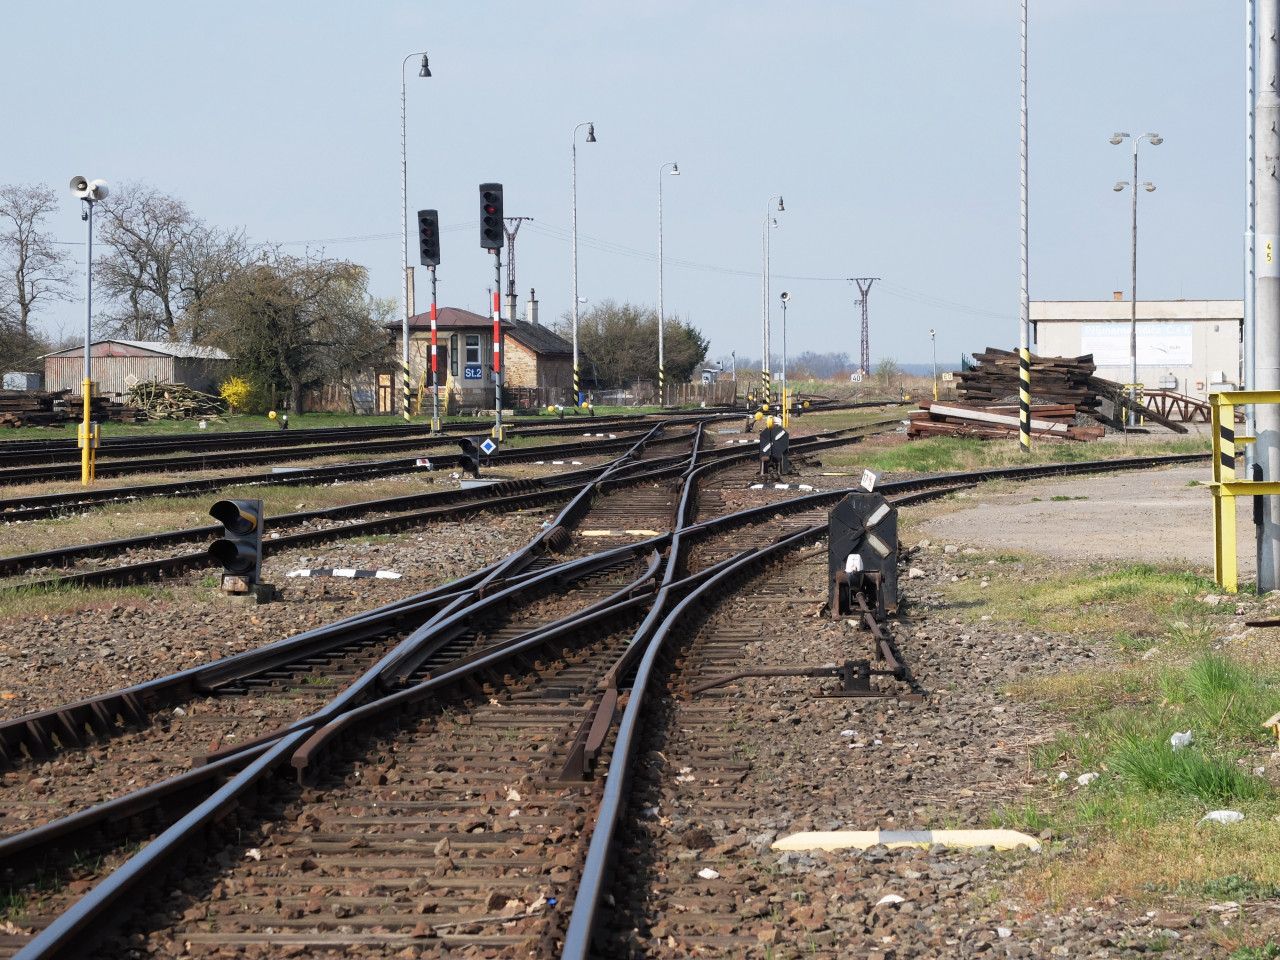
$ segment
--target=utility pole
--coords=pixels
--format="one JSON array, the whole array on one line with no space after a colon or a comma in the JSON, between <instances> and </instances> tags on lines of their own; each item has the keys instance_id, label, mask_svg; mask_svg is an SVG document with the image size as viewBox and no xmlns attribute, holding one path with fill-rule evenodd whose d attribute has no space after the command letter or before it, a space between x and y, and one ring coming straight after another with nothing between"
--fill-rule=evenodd
<instances>
[{"instance_id":1,"label":"utility pole","mask_svg":"<svg viewBox=\"0 0 1280 960\"><path fill-rule=\"evenodd\" d=\"M1243 370L1240 380L1245 390L1255 390L1255 314L1254 309L1256 212L1255 193L1256 134L1255 115L1256 87L1255 30L1257 18L1257 0L1245 0L1245 61L1246 223L1244 242L1243 349ZM1256 437L1255 405L1245 405L1245 434ZM1251 444L1246 446L1246 477L1253 478L1257 449ZM1255 541L1262 531L1255 530Z\"/></svg>"},{"instance_id":2,"label":"utility pole","mask_svg":"<svg viewBox=\"0 0 1280 960\"><path fill-rule=\"evenodd\" d=\"M1255 334L1256 390L1271 391L1280 389L1280 183L1277 179L1280 156L1280 90L1277 86L1280 67L1280 0L1261 0L1258 21L1258 91L1256 111L1256 257ZM1280 586L1280 497L1268 496L1263 499L1263 527L1258 562L1258 592L1270 592ZM1280 480L1280 405L1259 403L1255 408L1257 462L1262 468L1264 481Z\"/></svg>"},{"instance_id":3,"label":"utility pole","mask_svg":"<svg viewBox=\"0 0 1280 960\"><path fill-rule=\"evenodd\" d=\"M1031 449L1031 377L1029 283L1029 201L1028 48L1028 0L1021 1L1020 56L1020 183L1019 206L1020 291L1019 356L1019 442L1022 453L1029 456Z\"/></svg>"},{"instance_id":4,"label":"utility pole","mask_svg":"<svg viewBox=\"0 0 1280 960\"><path fill-rule=\"evenodd\" d=\"M860 369L864 377L870 374L869 309L868 298L873 282L881 278L875 277L864 277L860 278L848 278L858 286L861 297L858 303L861 309Z\"/></svg>"},{"instance_id":5,"label":"utility pole","mask_svg":"<svg viewBox=\"0 0 1280 960\"><path fill-rule=\"evenodd\" d=\"M533 217L505 217L503 226L507 248L507 290L506 294L507 304L507 320L511 322L516 321L516 309L517 305L515 257L516 245L516 236L522 221L532 221Z\"/></svg>"}]
</instances>

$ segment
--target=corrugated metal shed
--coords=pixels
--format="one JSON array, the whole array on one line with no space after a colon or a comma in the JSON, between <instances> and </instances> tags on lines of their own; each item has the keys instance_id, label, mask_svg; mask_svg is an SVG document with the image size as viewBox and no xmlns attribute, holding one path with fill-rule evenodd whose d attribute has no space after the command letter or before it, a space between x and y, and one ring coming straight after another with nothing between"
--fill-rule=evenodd
<instances>
[{"instance_id":1,"label":"corrugated metal shed","mask_svg":"<svg viewBox=\"0 0 1280 960\"><path fill-rule=\"evenodd\" d=\"M123 395L135 383L153 380L185 384L197 390L216 392L217 387L230 373L231 358L223 351L216 348L189 344L108 339L91 343L92 376L98 393ZM45 355L45 389L52 391L69 389L79 394L83 374L83 347L78 346Z\"/></svg>"}]
</instances>

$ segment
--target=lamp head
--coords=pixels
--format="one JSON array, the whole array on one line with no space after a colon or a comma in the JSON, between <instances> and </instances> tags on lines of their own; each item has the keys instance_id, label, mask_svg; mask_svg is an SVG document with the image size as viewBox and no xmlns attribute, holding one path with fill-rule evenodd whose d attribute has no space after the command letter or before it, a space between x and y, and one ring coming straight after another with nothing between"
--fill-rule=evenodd
<instances>
[{"instance_id":1,"label":"lamp head","mask_svg":"<svg viewBox=\"0 0 1280 960\"><path fill-rule=\"evenodd\" d=\"M1114 192L1120 192L1128 187L1128 181L1117 181L1113 188Z\"/></svg>"},{"instance_id":2,"label":"lamp head","mask_svg":"<svg viewBox=\"0 0 1280 960\"><path fill-rule=\"evenodd\" d=\"M785 207L784 205L783 198L779 195L778 202L778 211L785 211Z\"/></svg>"},{"instance_id":3,"label":"lamp head","mask_svg":"<svg viewBox=\"0 0 1280 960\"><path fill-rule=\"evenodd\" d=\"M680 175L680 171L677 163L672 162L672 168L669 175L676 176Z\"/></svg>"},{"instance_id":4,"label":"lamp head","mask_svg":"<svg viewBox=\"0 0 1280 960\"><path fill-rule=\"evenodd\" d=\"M597 142L594 131L594 127L593 123L589 123L585 142L590 143Z\"/></svg>"},{"instance_id":5,"label":"lamp head","mask_svg":"<svg viewBox=\"0 0 1280 960\"><path fill-rule=\"evenodd\" d=\"M1143 187L1148 193L1156 191L1156 185L1150 182L1144 182Z\"/></svg>"},{"instance_id":6,"label":"lamp head","mask_svg":"<svg viewBox=\"0 0 1280 960\"><path fill-rule=\"evenodd\" d=\"M1146 139L1153 145L1159 145L1164 142L1162 137L1156 133L1146 133Z\"/></svg>"},{"instance_id":7,"label":"lamp head","mask_svg":"<svg viewBox=\"0 0 1280 960\"><path fill-rule=\"evenodd\" d=\"M429 66L428 58L427 54L423 53L419 73L419 77L428 78L432 76Z\"/></svg>"},{"instance_id":8,"label":"lamp head","mask_svg":"<svg viewBox=\"0 0 1280 960\"><path fill-rule=\"evenodd\" d=\"M1109 142L1114 145L1119 145L1126 139L1129 137L1129 133L1117 132L1112 135Z\"/></svg>"},{"instance_id":9,"label":"lamp head","mask_svg":"<svg viewBox=\"0 0 1280 960\"><path fill-rule=\"evenodd\" d=\"M784 304L788 302L790 298L789 292L783 291L780 295L780 299Z\"/></svg>"}]
</instances>

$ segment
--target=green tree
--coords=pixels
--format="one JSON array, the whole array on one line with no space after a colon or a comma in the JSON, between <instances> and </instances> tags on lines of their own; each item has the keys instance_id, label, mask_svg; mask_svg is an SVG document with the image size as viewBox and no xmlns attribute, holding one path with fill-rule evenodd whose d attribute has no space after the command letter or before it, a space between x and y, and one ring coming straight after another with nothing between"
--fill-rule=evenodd
<instances>
[{"instance_id":1,"label":"green tree","mask_svg":"<svg viewBox=\"0 0 1280 960\"><path fill-rule=\"evenodd\" d=\"M874 374L878 388L886 392L893 392L901 380L902 372L898 363L891 358L885 357L876 363Z\"/></svg>"},{"instance_id":2,"label":"green tree","mask_svg":"<svg viewBox=\"0 0 1280 960\"><path fill-rule=\"evenodd\" d=\"M250 382L261 397L274 388L288 392L293 410L299 409L303 390L341 381L355 373L388 362L391 344L383 326L395 310L391 302L369 296L365 268L346 261L295 257L265 252L260 260L234 271L213 291L203 313L213 342L235 358L236 372Z\"/></svg>"},{"instance_id":3,"label":"green tree","mask_svg":"<svg viewBox=\"0 0 1280 960\"><path fill-rule=\"evenodd\" d=\"M657 313L653 308L607 300L596 304L579 318L579 347L584 375L603 386L620 387L642 380L656 381L658 372ZM667 383L686 383L706 357L710 342L687 320L668 316L664 329L665 370ZM557 329L566 338L571 337L571 322L567 316L562 317Z\"/></svg>"}]
</instances>

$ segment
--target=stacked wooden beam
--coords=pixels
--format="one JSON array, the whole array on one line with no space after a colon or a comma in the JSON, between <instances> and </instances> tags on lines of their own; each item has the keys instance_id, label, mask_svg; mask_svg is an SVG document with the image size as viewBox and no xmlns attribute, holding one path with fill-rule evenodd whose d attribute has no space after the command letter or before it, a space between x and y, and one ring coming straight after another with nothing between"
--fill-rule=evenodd
<instances>
[{"instance_id":1,"label":"stacked wooden beam","mask_svg":"<svg viewBox=\"0 0 1280 960\"><path fill-rule=\"evenodd\" d=\"M10 426L14 427L59 425L66 422L64 412L55 411L55 403L65 394L39 391L0 391L0 426Z\"/></svg>"},{"instance_id":2,"label":"stacked wooden beam","mask_svg":"<svg viewBox=\"0 0 1280 960\"><path fill-rule=\"evenodd\" d=\"M1096 388L1091 384L1096 368L1091 354L1075 357L1043 357L1031 355L1031 376L1033 400L1041 403L1074 405L1079 412L1088 413L1098 408L1101 402ZM1019 393L1019 362L1016 352L990 348L974 355L977 368L956 373L958 398L963 402L985 404L1003 401Z\"/></svg>"},{"instance_id":3,"label":"stacked wooden beam","mask_svg":"<svg viewBox=\"0 0 1280 960\"><path fill-rule=\"evenodd\" d=\"M921 409L910 413L908 438L932 436L958 436L991 439L1017 438L1019 431L1018 407L1005 405L979 405L925 400L920 405ZM1031 428L1033 436L1081 441L1100 439L1104 432L1102 427L1074 425L1077 410L1073 404L1044 404L1032 406Z\"/></svg>"},{"instance_id":4,"label":"stacked wooden beam","mask_svg":"<svg viewBox=\"0 0 1280 960\"><path fill-rule=\"evenodd\" d=\"M0 426L60 426L81 420L84 402L80 396L71 394L69 390L54 392L32 391L0 391ZM92 396L91 401L91 417L98 422L132 422L145 417L142 412L105 396Z\"/></svg>"}]
</instances>

